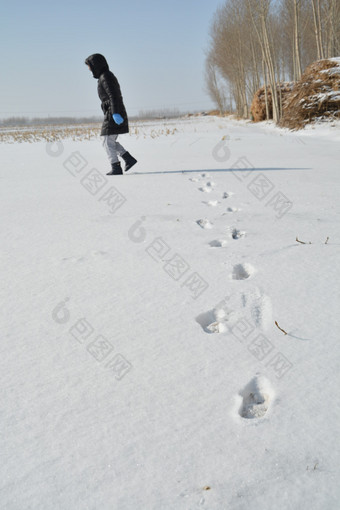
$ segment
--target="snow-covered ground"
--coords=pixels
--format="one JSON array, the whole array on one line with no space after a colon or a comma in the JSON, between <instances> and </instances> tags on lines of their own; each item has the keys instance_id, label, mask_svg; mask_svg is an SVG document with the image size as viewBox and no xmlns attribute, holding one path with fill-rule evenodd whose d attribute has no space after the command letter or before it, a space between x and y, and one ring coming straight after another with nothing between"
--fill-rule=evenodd
<instances>
[{"instance_id":1,"label":"snow-covered ground","mask_svg":"<svg viewBox=\"0 0 340 510\"><path fill-rule=\"evenodd\" d=\"M1 439L0 508L8 510L199 510L326 510L339 508L339 361L340 127L320 126L293 133L277 129L271 124L255 125L234 120L204 117L164 123L121 137L121 141L140 163L125 176L106 177L109 166L99 139L80 142L1 144L1 248Z\"/></svg>"}]
</instances>

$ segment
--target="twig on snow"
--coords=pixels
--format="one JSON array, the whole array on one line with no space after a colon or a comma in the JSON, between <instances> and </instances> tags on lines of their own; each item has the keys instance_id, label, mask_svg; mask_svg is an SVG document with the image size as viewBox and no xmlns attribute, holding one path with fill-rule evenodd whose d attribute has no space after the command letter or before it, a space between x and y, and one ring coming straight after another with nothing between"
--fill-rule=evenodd
<instances>
[{"instance_id":1,"label":"twig on snow","mask_svg":"<svg viewBox=\"0 0 340 510\"><path fill-rule=\"evenodd\" d=\"M307 242L309 243L301 241L297 238L299 237L296 237L296 241L302 244L312 244L311 242Z\"/></svg>"},{"instance_id":2,"label":"twig on snow","mask_svg":"<svg viewBox=\"0 0 340 510\"><path fill-rule=\"evenodd\" d=\"M281 330L286 336L287 334L287 332L278 325L277 321L275 321L275 324L279 330Z\"/></svg>"}]
</instances>

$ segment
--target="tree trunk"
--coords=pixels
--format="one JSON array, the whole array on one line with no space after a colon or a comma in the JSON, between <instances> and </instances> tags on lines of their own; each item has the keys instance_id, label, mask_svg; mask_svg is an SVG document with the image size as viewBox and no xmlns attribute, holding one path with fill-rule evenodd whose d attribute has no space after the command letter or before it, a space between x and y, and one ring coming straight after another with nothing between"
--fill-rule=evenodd
<instances>
[{"instance_id":1,"label":"tree trunk","mask_svg":"<svg viewBox=\"0 0 340 510\"><path fill-rule=\"evenodd\" d=\"M312 4L314 24L314 28L316 40L318 57L318 60L323 59L324 59L323 38L322 35L322 28L321 13L320 0L311 0Z\"/></svg>"},{"instance_id":2,"label":"tree trunk","mask_svg":"<svg viewBox=\"0 0 340 510\"><path fill-rule=\"evenodd\" d=\"M263 74L264 78L264 85L265 97L266 115L266 119L269 120L269 110L268 97L267 78L267 74L264 58L262 61Z\"/></svg>"},{"instance_id":3,"label":"tree trunk","mask_svg":"<svg viewBox=\"0 0 340 510\"><path fill-rule=\"evenodd\" d=\"M295 81L299 80L301 76L302 72L301 67L300 44L299 31L299 17L298 0L294 0L294 50L295 48L294 55L294 60L295 68L294 72L295 76Z\"/></svg>"}]
</instances>

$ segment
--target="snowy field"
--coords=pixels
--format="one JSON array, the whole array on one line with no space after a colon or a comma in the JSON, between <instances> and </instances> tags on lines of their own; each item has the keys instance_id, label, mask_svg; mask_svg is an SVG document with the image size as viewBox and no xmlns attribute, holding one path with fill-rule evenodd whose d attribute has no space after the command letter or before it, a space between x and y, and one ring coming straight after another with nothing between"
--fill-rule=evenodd
<instances>
[{"instance_id":1,"label":"snowy field","mask_svg":"<svg viewBox=\"0 0 340 510\"><path fill-rule=\"evenodd\" d=\"M339 369L340 125L322 126L292 133L267 124L256 125L225 118L202 117L161 123L119 138L140 163L124 176L106 177L109 166L100 140L1 144L1 314L1 473L0 508L6 510L328 510L339 509Z\"/></svg>"}]
</instances>

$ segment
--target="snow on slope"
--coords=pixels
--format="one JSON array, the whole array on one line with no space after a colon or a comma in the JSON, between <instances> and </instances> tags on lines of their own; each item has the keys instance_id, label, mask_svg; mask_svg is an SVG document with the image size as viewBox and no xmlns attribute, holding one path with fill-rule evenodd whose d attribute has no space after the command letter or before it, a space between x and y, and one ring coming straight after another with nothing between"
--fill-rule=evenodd
<instances>
[{"instance_id":1,"label":"snow on slope","mask_svg":"<svg viewBox=\"0 0 340 510\"><path fill-rule=\"evenodd\" d=\"M48 509L196 510L336 509L339 503L339 317L339 127L315 127L296 134L274 128L271 124L253 125L228 119L200 118L172 122L178 129L172 136L124 136L122 142L140 162L125 176L106 178L108 163L99 141L25 144L1 145L1 217L2 221L1 280L1 474L0 507L9 510Z\"/></svg>"}]
</instances>

